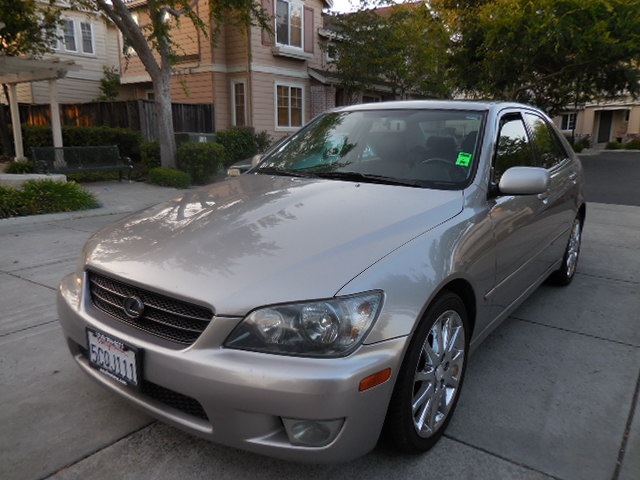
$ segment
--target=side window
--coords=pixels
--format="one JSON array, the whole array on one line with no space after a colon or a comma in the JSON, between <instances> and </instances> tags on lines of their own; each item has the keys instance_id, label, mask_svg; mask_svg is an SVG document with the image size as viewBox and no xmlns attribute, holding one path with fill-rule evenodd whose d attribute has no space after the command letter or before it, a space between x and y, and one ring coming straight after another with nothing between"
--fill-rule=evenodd
<instances>
[{"instance_id":1,"label":"side window","mask_svg":"<svg viewBox=\"0 0 640 480\"><path fill-rule=\"evenodd\" d=\"M532 139L539 157L540 162L540 166L549 169L563 161L567 156L561 147L558 141L555 137L548 124L540 117L534 114L526 113L525 115L530 126L533 138Z\"/></svg>"},{"instance_id":2,"label":"side window","mask_svg":"<svg viewBox=\"0 0 640 480\"><path fill-rule=\"evenodd\" d=\"M502 175L508 168L515 166L535 166L534 160L523 120L519 114L504 116L500 121L500 127L494 166L494 181L498 183Z\"/></svg>"}]
</instances>

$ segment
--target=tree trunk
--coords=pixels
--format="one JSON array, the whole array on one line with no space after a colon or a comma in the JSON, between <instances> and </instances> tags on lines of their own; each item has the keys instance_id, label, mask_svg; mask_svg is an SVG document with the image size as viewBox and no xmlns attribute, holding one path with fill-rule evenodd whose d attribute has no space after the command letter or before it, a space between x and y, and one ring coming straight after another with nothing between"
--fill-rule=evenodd
<instances>
[{"instance_id":1,"label":"tree trunk","mask_svg":"<svg viewBox=\"0 0 640 480\"><path fill-rule=\"evenodd\" d=\"M10 157L14 155L13 148L9 132L9 122L5 115L4 105L0 105L0 139L2 147L2 154L6 156ZM8 95L6 92L7 88L5 84L2 84L3 90L5 94L7 101L7 105L9 105Z\"/></svg>"},{"instance_id":2,"label":"tree trunk","mask_svg":"<svg viewBox=\"0 0 640 480\"><path fill-rule=\"evenodd\" d=\"M162 70L158 78L153 78L155 101L160 149L161 163L162 167L172 168L176 168L176 147L173 122L172 118L171 93L171 72L170 67Z\"/></svg>"}]
</instances>

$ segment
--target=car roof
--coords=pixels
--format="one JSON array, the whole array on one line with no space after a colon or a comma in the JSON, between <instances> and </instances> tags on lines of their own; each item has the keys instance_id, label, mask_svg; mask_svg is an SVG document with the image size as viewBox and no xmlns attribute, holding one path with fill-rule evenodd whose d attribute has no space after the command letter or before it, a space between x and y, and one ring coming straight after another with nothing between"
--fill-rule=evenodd
<instances>
[{"instance_id":1,"label":"car roof","mask_svg":"<svg viewBox=\"0 0 640 480\"><path fill-rule=\"evenodd\" d=\"M472 110L476 111L499 110L506 108L518 108L535 109L535 107L518 103L499 101L479 101L457 100L407 100L403 101L392 101L353 105L341 107L332 110L341 112L377 110L425 109L444 110Z\"/></svg>"}]
</instances>

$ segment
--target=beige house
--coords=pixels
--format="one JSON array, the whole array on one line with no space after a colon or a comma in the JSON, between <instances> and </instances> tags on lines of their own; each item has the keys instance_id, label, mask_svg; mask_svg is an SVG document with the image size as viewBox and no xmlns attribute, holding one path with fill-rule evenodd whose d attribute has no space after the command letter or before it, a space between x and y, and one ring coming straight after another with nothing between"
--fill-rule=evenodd
<instances>
[{"instance_id":1,"label":"beige house","mask_svg":"<svg viewBox=\"0 0 640 480\"><path fill-rule=\"evenodd\" d=\"M61 61L73 61L79 68L74 71L70 71L64 79L60 79L57 84L58 101L64 103L76 103L94 101L100 94L100 81L103 77L103 66L112 67L118 67L119 63L118 44L118 35L116 27L101 15L95 13L64 10L62 14L63 23L60 33L60 39L55 44L52 52L44 55L43 59L57 58ZM32 83L22 83L17 86L18 101L22 103L49 103L48 83L44 82L34 82Z\"/></svg>"},{"instance_id":2,"label":"beige house","mask_svg":"<svg viewBox=\"0 0 640 480\"><path fill-rule=\"evenodd\" d=\"M220 130L235 126L253 127L256 131L266 131L276 139L296 130L326 108L324 99L314 88L320 85L312 76L313 70L326 70L326 58L319 45L318 31L322 22L322 10L332 0L262 0L263 7L273 15L273 35L256 27L245 29L223 25L215 45L186 19L182 20L177 28L175 40L179 48L172 84L172 101L187 103L211 103L215 105L215 129ZM129 58L121 54L120 61L122 95L127 99L153 99L151 80L135 53L131 50ZM146 23L145 8L146 0L129 0L128 5L133 11L135 20L141 25ZM201 19L209 18L209 1L202 0L194 8Z\"/></svg>"},{"instance_id":3,"label":"beige house","mask_svg":"<svg viewBox=\"0 0 640 480\"><path fill-rule=\"evenodd\" d=\"M569 110L554 118L554 123L566 134L570 136L575 126L576 137L581 138L587 136L591 138L592 145L610 142L620 142L624 143L640 137L640 101L629 98L623 100L595 102L586 104L575 110Z\"/></svg>"}]
</instances>

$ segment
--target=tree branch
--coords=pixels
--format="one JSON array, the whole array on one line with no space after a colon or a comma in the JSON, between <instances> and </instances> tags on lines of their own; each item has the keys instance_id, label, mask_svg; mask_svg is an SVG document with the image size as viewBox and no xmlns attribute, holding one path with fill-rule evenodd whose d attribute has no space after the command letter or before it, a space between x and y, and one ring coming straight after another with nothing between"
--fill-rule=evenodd
<instances>
[{"instance_id":1,"label":"tree branch","mask_svg":"<svg viewBox=\"0 0 640 480\"><path fill-rule=\"evenodd\" d=\"M584 63L566 65L559 70L555 72L538 77L536 80L525 85L523 85L515 89L512 94L512 98L515 99L518 94L524 91L534 87L547 80L564 74L568 70L575 68L583 67L589 64L589 62L582 62Z\"/></svg>"},{"instance_id":2,"label":"tree branch","mask_svg":"<svg viewBox=\"0 0 640 480\"><path fill-rule=\"evenodd\" d=\"M162 10L167 12L176 18L177 18L182 15L188 11L193 9L199 2L199 0L193 0L193 1L189 7L185 7L178 10L176 10L170 7L163 7L163 9Z\"/></svg>"},{"instance_id":3,"label":"tree branch","mask_svg":"<svg viewBox=\"0 0 640 480\"><path fill-rule=\"evenodd\" d=\"M105 0L97 0L97 3L100 8L116 25L131 44L150 75L160 74L160 67L156 61L152 51L148 44L146 39L140 28L133 19L129 10L122 0L112 0L113 7Z\"/></svg>"}]
</instances>

